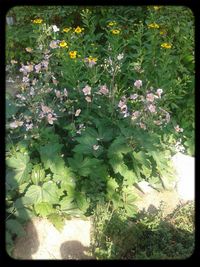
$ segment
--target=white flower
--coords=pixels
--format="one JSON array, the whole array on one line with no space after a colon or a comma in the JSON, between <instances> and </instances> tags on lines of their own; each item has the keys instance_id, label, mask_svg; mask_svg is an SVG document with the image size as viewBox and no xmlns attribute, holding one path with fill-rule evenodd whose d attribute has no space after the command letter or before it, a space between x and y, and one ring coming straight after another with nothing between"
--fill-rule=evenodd
<instances>
[{"instance_id":1,"label":"white flower","mask_svg":"<svg viewBox=\"0 0 200 267\"><path fill-rule=\"evenodd\" d=\"M123 53L122 53L118 55L117 58L119 61L123 59L124 55Z\"/></svg>"},{"instance_id":2,"label":"white flower","mask_svg":"<svg viewBox=\"0 0 200 267\"><path fill-rule=\"evenodd\" d=\"M54 32L58 32L60 30L56 25L52 25L52 28Z\"/></svg>"},{"instance_id":3,"label":"white flower","mask_svg":"<svg viewBox=\"0 0 200 267\"><path fill-rule=\"evenodd\" d=\"M179 125L176 125L174 128L176 132L183 132L183 128L180 128Z\"/></svg>"},{"instance_id":4,"label":"white flower","mask_svg":"<svg viewBox=\"0 0 200 267\"><path fill-rule=\"evenodd\" d=\"M100 145L93 145L93 149L96 150L98 150L99 146Z\"/></svg>"},{"instance_id":5,"label":"white flower","mask_svg":"<svg viewBox=\"0 0 200 267\"><path fill-rule=\"evenodd\" d=\"M64 88L64 96L68 97L66 96L68 96L68 92L66 88Z\"/></svg>"},{"instance_id":6,"label":"white flower","mask_svg":"<svg viewBox=\"0 0 200 267\"><path fill-rule=\"evenodd\" d=\"M136 86L138 90L142 85L142 81L140 80L136 80L134 84L135 88Z\"/></svg>"},{"instance_id":7,"label":"white flower","mask_svg":"<svg viewBox=\"0 0 200 267\"><path fill-rule=\"evenodd\" d=\"M161 97L162 92L163 94L163 90L159 88L159 90L158 88L156 92L158 96L160 99Z\"/></svg>"},{"instance_id":8,"label":"white flower","mask_svg":"<svg viewBox=\"0 0 200 267\"><path fill-rule=\"evenodd\" d=\"M79 110L76 110L75 115L76 117L79 116L80 112L81 114L81 109L77 109Z\"/></svg>"},{"instance_id":9,"label":"white flower","mask_svg":"<svg viewBox=\"0 0 200 267\"><path fill-rule=\"evenodd\" d=\"M138 95L139 94L131 94L130 97L130 99L134 100L137 99Z\"/></svg>"}]
</instances>

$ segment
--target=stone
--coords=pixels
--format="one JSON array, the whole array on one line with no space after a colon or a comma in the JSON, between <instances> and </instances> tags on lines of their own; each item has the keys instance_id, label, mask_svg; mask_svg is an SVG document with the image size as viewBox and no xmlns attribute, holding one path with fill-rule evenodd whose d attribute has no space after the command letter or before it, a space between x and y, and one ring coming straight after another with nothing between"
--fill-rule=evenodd
<instances>
[{"instance_id":1,"label":"stone","mask_svg":"<svg viewBox=\"0 0 200 267\"><path fill-rule=\"evenodd\" d=\"M180 198L187 201L190 200L194 200L194 195L195 187L194 183L195 181L194 168L195 166L194 157L193 157L186 155L183 154L179 152L180 153L178 153L172 157L172 160L176 171L177 179L177 183L176 188Z\"/></svg>"}]
</instances>

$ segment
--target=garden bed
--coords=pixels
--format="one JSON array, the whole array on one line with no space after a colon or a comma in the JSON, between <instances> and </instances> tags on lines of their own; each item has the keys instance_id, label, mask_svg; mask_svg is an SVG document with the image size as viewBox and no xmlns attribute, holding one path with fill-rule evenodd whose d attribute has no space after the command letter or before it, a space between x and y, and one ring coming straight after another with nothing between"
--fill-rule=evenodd
<instances>
[{"instance_id":1,"label":"garden bed","mask_svg":"<svg viewBox=\"0 0 200 267\"><path fill-rule=\"evenodd\" d=\"M42 258L90 258L92 254L97 259L131 258L169 258L171 251L169 244L173 244L174 252L172 258L183 257L192 253L193 239L193 225L192 206L180 207L180 211L173 211L177 205L182 203L174 190L176 185L175 170L171 159L178 152L184 153L183 158L194 155L194 19L191 10L185 7L159 6L99 7L63 6L36 7L24 6L15 8L9 10L6 29L6 161L6 241L8 253L17 257ZM193 199L193 182L189 177L192 173L188 172L184 182L177 183L177 189L182 199L189 197ZM173 212L188 222L176 229L174 222ZM159 243L159 236L166 232L164 243L167 249ZM90 221L92 217L92 233L90 246ZM185 187L190 188L190 194L185 195ZM140 189L143 184L143 193L135 188L136 184ZM49 231L52 231L54 238L50 239ZM152 242L144 238L151 235ZM91 218L84 222L79 218ZM162 206L161 201L166 202L166 207ZM186 211L191 213L187 219ZM186 174L185 170L177 175ZM91 254L84 255L84 250ZM35 232L35 239L31 237Z\"/></svg>"}]
</instances>

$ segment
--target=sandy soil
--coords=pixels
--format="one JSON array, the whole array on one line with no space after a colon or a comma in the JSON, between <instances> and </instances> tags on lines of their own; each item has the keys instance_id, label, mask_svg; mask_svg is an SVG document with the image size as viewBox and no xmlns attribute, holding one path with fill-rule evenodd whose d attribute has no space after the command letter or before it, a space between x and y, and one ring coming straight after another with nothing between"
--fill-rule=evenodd
<instances>
[{"instance_id":1,"label":"sandy soil","mask_svg":"<svg viewBox=\"0 0 200 267\"><path fill-rule=\"evenodd\" d=\"M46 219L35 218L27 224L25 228L27 235L16 240L14 252L12 257L19 259L91 259L91 256L87 255L88 249L90 245L90 238L91 224L90 220L84 220L76 218L69 220L65 220L65 225L62 231L60 232Z\"/></svg>"},{"instance_id":2,"label":"sandy soil","mask_svg":"<svg viewBox=\"0 0 200 267\"><path fill-rule=\"evenodd\" d=\"M89 254L90 242L90 236L92 224L90 219L86 220L75 218L69 220L65 220L65 225L62 231L60 233L47 219L35 218L27 224L25 228L27 235L16 240L13 257L19 259L74 259L78 260L85 259L95 259ZM163 214L166 215L172 212L180 202L180 200L176 191L167 191L159 192L153 189L150 193L143 194L140 190L136 189L136 191L140 197L136 202L136 206L141 210L145 210L149 212L154 212L160 205L162 201L164 203Z\"/></svg>"}]
</instances>

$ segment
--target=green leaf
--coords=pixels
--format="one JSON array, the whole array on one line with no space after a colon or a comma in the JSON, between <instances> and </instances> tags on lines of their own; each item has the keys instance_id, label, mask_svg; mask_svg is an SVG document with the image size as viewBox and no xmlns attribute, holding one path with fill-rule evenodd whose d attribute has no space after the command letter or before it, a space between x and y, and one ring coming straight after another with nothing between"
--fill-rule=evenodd
<instances>
[{"instance_id":1,"label":"green leaf","mask_svg":"<svg viewBox=\"0 0 200 267\"><path fill-rule=\"evenodd\" d=\"M27 197L31 199L33 204L35 203L44 202L48 202L51 204L57 204L59 199L58 189L57 185L53 182L52 181L48 181L41 186L35 185L31 185L28 189L25 195Z\"/></svg>"},{"instance_id":2,"label":"green leaf","mask_svg":"<svg viewBox=\"0 0 200 267\"><path fill-rule=\"evenodd\" d=\"M29 174L31 170L32 166L31 162L30 164L29 161L30 159L28 154L23 154L19 152L16 153L16 154L6 160L7 166L13 169L13 177L11 176L9 177L10 181L12 184L16 182L18 185L18 186L28 181L29 179Z\"/></svg>"},{"instance_id":3,"label":"green leaf","mask_svg":"<svg viewBox=\"0 0 200 267\"><path fill-rule=\"evenodd\" d=\"M102 161L98 160L99 159L91 158L87 157L83 159L83 155L76 153L74 156L74 158L68 158L69 165L70 165L74 172L78 172L79 175L86 177L91 173L93 173L95 170L98 174L98 167L100 170L101 164L102 166Z\"/></svg>"},{"instance_id":4,"label":"green leaf","mask_svg":"<svg viewBox=\"0 0 200 267\"><path fill-rule=\"evenodd\" d=\"M60 215L56 213L53 213L48 216L48 220L53 224L58 231L61 231L63 229L64 225L64 220Z\"/></svg>"},{"instance_id":5,"label":"green leaf","mask_svg":"<svg viewBox=\"0 0 200 267\"><path fill-rule=\"evenodd\" d=\"M84 193L80 192L77 192L75 198L75 202L76 202L78 207L81 211L86 212L87 208L88 210L89 204Z\"/></svg>"},{"instance_id":6,"label":"green leaf","mask_svg":"<svg viewBox=\"0 0 200 267\"><path fill-rule=\"evenodd\" d=\"M40 216L45 217L54 212L54 210L51 204L46 202L42 202L40 203L36 203L34 206L36 213Z\"/></svg>"},{"instance_id":7,"label":"green leaf","mask_svg":"<svg viewBox=\"0 0 200 267\"><path fill-rule=\"evenodd\" d=\"M38 185L41 181L42 183L45 177L45 172L42 168L40 164L38 164L34 166L32 170L31 177L31 181L32 179L33 184Z\"/></svg>"},{"instance_id":8,"label":"green leaf","mask_svg":"<svg viewBox=\"0 0 200 267\"><path fill-rule=\"evenodd\" d=\"M63 211L67 211L68 210L77 208L77 206L74 202L73 204L74 196L75 195L69 195L71 196L67 196L63 197L63 198L59 203L61 207L62 212Z\"/></svg>"},{"instance_id":9,"label":"green leaf","mask_svg":"<svg viewBox=\"0 0 200 267\"><path fill-rule=\"evenodd\" d=\"M19 222L19 221L12 219L10 219L6 221L6 229L8 229L12 234L16 234L18 236L25 236L26 233L25 232L23 227Z\"/></svg>"},{"instance_id":10,"label":"green leaf","mask_svg":"<svg viewBox=\"0 0 200 267\"><path fill-rule=\"evenodd\" d=\"M109 198L112 198L112 196L116 191L116 190L119 186L115 179L110 177L107 182L107 196L108 194Z\"/></svg>"},{"instance_id":11,"label":"green leaf","mask_svg":"<svg viewBox=\"0 0 200 267\"><path fill-rule=\"evenodd\" d=\"M53 143L49 144L48 144L39 148L39 151L42 163L44 164L45 169L52 168L60 168L57 166L61 166L64 164L64 160L62 158L60 154L61 154L61 147L64 146L58 143Z\"/></svg>"}]
</instances>

